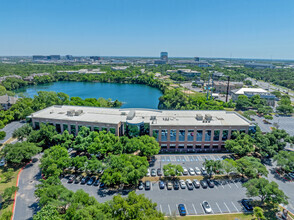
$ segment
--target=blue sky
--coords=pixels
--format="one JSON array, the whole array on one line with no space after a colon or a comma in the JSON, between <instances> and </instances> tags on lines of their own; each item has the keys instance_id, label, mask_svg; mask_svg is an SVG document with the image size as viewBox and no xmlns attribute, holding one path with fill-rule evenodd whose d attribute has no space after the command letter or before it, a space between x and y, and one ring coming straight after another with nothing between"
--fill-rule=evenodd
<instances>
[{"instance_id":1,"label":"blue sky","mask_svg":"<svg viewBox=\"0 0 294 220\"><path fill-rule=\"evenodd\" d=\"M178 57L190 57L194 56L211 57L294 59L294 0L169 0L31 0L0 0L0 55L66 54L79 55L124 56L159 56L160 51L169 51L169 56Z\"/></svg>"}]
</instances>

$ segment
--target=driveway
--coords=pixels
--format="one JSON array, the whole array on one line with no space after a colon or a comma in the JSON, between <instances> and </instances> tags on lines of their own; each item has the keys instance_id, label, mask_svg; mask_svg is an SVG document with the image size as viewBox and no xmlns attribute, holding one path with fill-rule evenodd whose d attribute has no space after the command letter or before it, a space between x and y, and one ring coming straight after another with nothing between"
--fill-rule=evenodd
<instances>
[{"instance_id":1,"label":"driveway","mask_svg":"<svg viewBox=\"0 0 294 220\"><path fill-rule=\"evenodd\" d=\"M19 177L19 190L17 193L13 219L16 220L24 220L33 219L33 215L37 212L39 207L38 206L37 199L34 195L36 185L40 183L39 182L38 180L42 177L41 176L39 165L40 164L39 160L41 158L41 154L34 157L39 159L35 163L31 163L26 166L21 173Z\"/></svg>"},{"instance_id":2,"label":"driveway","mask_svg":"<svg viewBox=\"0 0 294 220\"><path fill-rule=\"evenodd\" d=\"M12 122L8 124L2 129L1 130L1 131L5 131L6 132L6 136L3 141L2 139L0 142L1 144L8 140L10 138L11 138L14 131L15 130L23 126L24 125L26 124L24 123L19 121L16 121Z\"/></svg>"}]
</instances>

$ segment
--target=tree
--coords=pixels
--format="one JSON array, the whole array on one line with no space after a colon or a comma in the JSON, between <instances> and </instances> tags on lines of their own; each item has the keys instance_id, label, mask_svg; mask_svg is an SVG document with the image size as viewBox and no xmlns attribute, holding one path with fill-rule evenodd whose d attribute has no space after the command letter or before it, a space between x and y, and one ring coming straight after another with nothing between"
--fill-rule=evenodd
<instances>
[{"instance_id":1,"label":"tree","mask_svg":"<svg viewBox=\"0 0 294 220\"><path fill-rule=\"evenodd\" d=\"M165 176L171 176L173 177L182 175L183 170L184 171L182 166L180 165L172 164L170 163L163 166L164 177Z\"/></svg>"},{"instance_id":2,"label":"tree","mask_svg":"<svg viewBox=\"0 0 294 220\"><path fill-rule=\"evenodd\" d=\"M14 138L18 138L18 140L22 141L29 136L33 129L32 128L29 124L26 124L21 127L15 130L14 129L13 136Z\"/></svg>"},{"instance_id":3,"label":"tree","mask_svg":"<svg viewBox=\"0 0 294 220\"><path fill-rule=\"evenodd\" d=\"M154 137L150 137L149 135L143 135L145 136L140 136L138 139L144 144L139 147L140 152L139 155L141 156L145 156L150 157L159 153L160 149L159 143L156 141Z\"/></svg>"},{"instance_id":4,"label":"tree","mask_svg":"<svg viewBox=\"0 0 294 220\"><path fill-rule=\"evenodd\" d=\"M74 138L74 135L72 134L68 134L70 133L66 130L61 134L57 134L54 136L53 137L54 142L58 145L59 145L68 149L69 148L72 146Z\"/></svg>"},{"instance_id":5,"label":"tree","mask_svg":"<svg viewBox=\"0 0 294 220\"><path fill-rule=\"evenodd\" d=\"M3 200L6 202L8 202L11 198L13 194L17 191L18 191L19 188L15 186L10 186L12 187L5 188L5 189L1 196L2 196Z\"/></svg>"},{"instance_id":6,"label":"tree","mask_svg":"<svg viewBox=\"0 0 294 220\"><path fill-rule=\"evenodd\" d=\"M152 202L151 200L147 198L143 195L138 195L133 191L129 193L127 197L121 197L121 195L114 196L112 200L108 202L106 202L104 206L105 206L104 211L105 209L106 213L110 213L112 219L118 219L122 220L133 219L148 219L157 220L164 219L164 215L156 209L157 204Z\"/></svg>"},{"instance_id":7,"label":"tree","mask_svg":"<svg viewBox=\"0 0 294 220\"><path fill-rule=\"evenodd\" d=\"M236 102L236 109L245 110L247 110L251 105L250 101L247 96L243 95L239 95L241 96L238 96L238 98Z\"/></svg>"},{"instance_id":8,"label":"tree","mask_svg":"<svg viewBox=\"0 0 294 220\"><path fill-rule=\"evenodd\" d=\"M0 140L3 140L5 137L6 136L6 132L4 131L0 131Z\"/></svg>"},{"instance_id":9,"label":"tree","mask_svg":"<svg viewBox=\"0 0 294 220\"><path fill-rule=\"evenodd\" d=\"M38 147L33 143L23 142L18 142L14 144L7 144L2 150L2 152L7 162L10 163L19 164L23 162L28 161L35 155L40 152L41 152L42 149Z\"/></svg>"},{"instance_id":10,"label":"tree","mask_svg":"<svg viewBox=\"0 0 294 220\"><path fill-rule=\"evenodd\" d=\"M246 195L250 197L258 197L261 199L262 205L264 202L268 203L277 204L275 205L283 203L284 204L288 204L288 198L283 192L283 191L278 188L278 184L274 182L269 182L267 179L263 178L255 178L257 179L252 179L242 185L247 189Z\"/></svg>"},{"instance_id":11,"label":"tree","mask_svg":"<svg viewBox=\"0 0 294 220\"><path fill-rule=\"evenodd\" d=\"M56 128L52 125L46 124L41 124L40 129L38 130L33 130L30 134L27 140L30 142L36 143L36 145L40 147L47 148L54 145L55 144L54 140L54 136L58 134L57 133Z\"/></svg>"},{"instance_id":12,"label":"tree","mask_svg":"<svg viewBox=\"0 0 294 220\"><path fill-rule=\"evenodd\" d=\"M51 220L53 219L58 220L62 220L63 218L59 216L59 212L57 211L57 207L53 206L55 205L48 204L43 207L33 216L33 220Z\"/></svg>"},{"instance_id":13,"label":"tree","mask_svg":"<svg viewBox=\"0 0 294 220\"><path fill-rule=\"evenodd\" d=\"M254 215L258 220L262 220L265 219L264 212L262 208L258 207L254 207L253 211Z\"/></svg>"},{"instance_id":14,"label":"tree","mask_svg":"<svg viewBox=\"0 0 294 220\"><path fill-rule=\"evenodd\" d=\"M5 177L5 182L7 183L8 182L12 179L14 172L15 171L11 168L7 168L9 169L7 171L3 173L4 179Z\"/></svg>"},{"instance_id":15,"label":"tree","mask_svg":"<svg viewBox=\"0 0 294 220\"><path fill-rule=\"evenodd\" d=\"M294 152L292 151L279 151L279 153L272 158L274 159L272 160L277 161L277 165L281 167L287 172L292 172L294 169Z\"/></svg>"},{"instance_id":16,"label":"tree","mask_svg":"<svg viewBox=\"0 0 294 220\"><path fill-rule=\"evenodd\" d=\"M234 160L230 158L226 158L226 159L221 161L223 170L227 173L225 174L229 174L231 172L237 172L237 165L235 160L234 162Z\"/></svg>"},{"instance_id":17,"label":"tree","mask_svg":"<svg viewBox=\"0 0 294 220\"><path fill-rule=\"evenodd\" d=\"M240 156L242 156L241 157L253 152L254 151L254 147L253 144L254 140L248 134L242 133L241 134L237 133L237 136L235 140L227 140L225 143L225 148L234 153Z\"/></svg>"},{"instance_id":18,"label":"tree","mask_svg":"<svg viewBox=\"0 0 294 220\"><path fill-rule=\"evenodd\" d=\"M222 164L221 161L217 160L218 161L210 160L205 160L205 162L203 164L210 176L211 178L213 172L214 173L220 173L222 168Z\"/></svg>"},{"instance_id":19,"label":"tree","mask_svg":"<svg viewBox=\"0 0 294 220\"><path fill-rule=\"evenodd\" d=\"M267 176L268 172L266 168L263 164L261 164L259 159L252 157L248 157L246 156L236 161L237 170L243 175L247 176L249 178L254 178L259 176L260 175Z\"/></svg>"}]
</instances>

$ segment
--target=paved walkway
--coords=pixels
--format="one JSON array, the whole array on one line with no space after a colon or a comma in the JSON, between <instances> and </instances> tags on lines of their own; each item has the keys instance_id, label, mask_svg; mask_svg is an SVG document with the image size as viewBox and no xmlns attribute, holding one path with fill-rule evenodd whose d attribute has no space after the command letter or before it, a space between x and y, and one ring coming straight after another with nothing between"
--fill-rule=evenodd
<instances>
[{"instance_id":1,"label":"paved walkway","mask_svg":"<svg viewBox=\"0 0 294 220\"><path fill-rule=\"evenodd\" d=\"M39 207L38 206L37 199L34 195L35 190L35 186L40 182L38 181L41 177L41 175L39 165L40 164L39 160L41 158L41 154L34 157L39 159L37 162L28 164L23 170L20 174L19 179L19 190L17 193L13 219L16 220L24 220L33 219L33 215L37 212Z\"/></svg>"}]
</instances>

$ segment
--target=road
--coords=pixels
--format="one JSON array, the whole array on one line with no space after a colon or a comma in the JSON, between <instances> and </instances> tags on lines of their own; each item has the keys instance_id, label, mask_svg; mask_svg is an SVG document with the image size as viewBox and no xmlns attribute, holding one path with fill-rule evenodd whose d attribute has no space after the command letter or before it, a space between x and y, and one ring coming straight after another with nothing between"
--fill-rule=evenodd
<instances>
[{"instance_id":1,"label":"road","mask_svg":"<svg viewBox=\"0 0 294 220\"><path fill-rule=\"evenodd\" d=\"M39 160L41 158L41 154L34 157L39 159L36 163L31 163L26 166L21 173L19 177L19 190L17 194L14 213L13 219L16 220L25 220L32 219L34 214L38 211L38 206L37 199L34 195L35 190L35 186L40 182L38 181L41 177L41 174L39 166L40 163Z\"/></svg>"},{"instance_id":2,"label":"road","mask_svg":"<svg viewBox=\"0 0 294 220\"><path fill-rule=\"evenodd\" d=\"M24 123L19 121L16 121L12 122L8 124L2 129L1 130L1 131L5 131L6 132L6 136L3 141L2 139L0 142L1 144L8 140L10 138L11 138L14 131L15 130L23 126L24 125L26 124Z\"/></svg>"}]
</instances>

